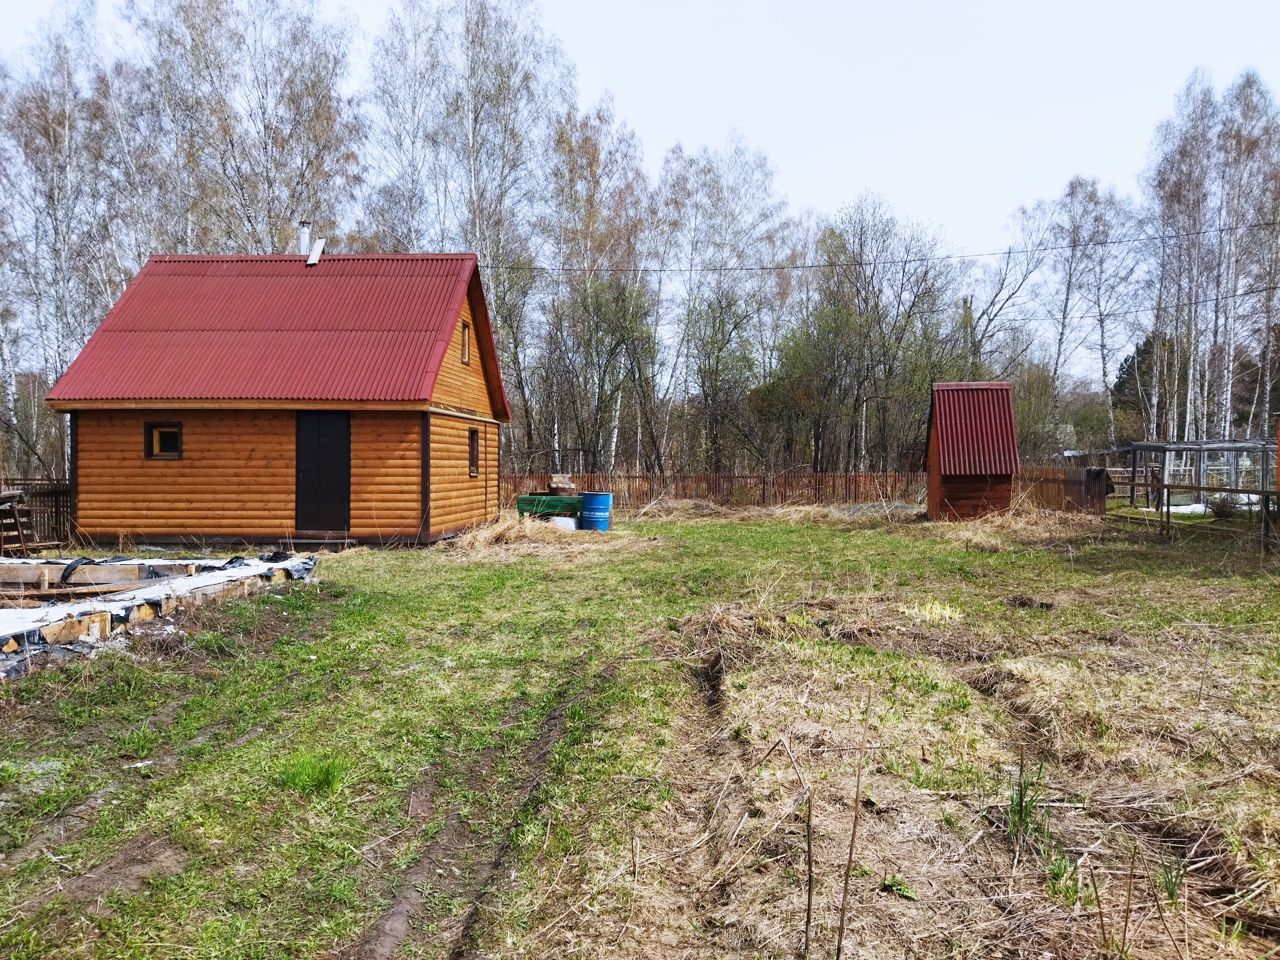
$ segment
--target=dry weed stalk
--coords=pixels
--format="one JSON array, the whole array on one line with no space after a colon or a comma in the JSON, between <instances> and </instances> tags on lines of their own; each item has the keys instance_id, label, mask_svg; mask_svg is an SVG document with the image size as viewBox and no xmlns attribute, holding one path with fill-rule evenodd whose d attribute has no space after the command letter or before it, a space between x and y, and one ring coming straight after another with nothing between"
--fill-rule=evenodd
<instances>
[{"instance_id":1,"label":"dry weed stalk","mask_svg":"<svg viewBox=\"0 0 1280 960\"><path fill-rule=\"evenodd\" d=\"M1160 921L1179 960L1184 960L1185 955L1174 933L1170 926L1158 891L1153 898ZM1144 855L1144 867L1150 879L1151 871Z\"/></svg>"},{"instance_id":2,"label":"dry weed stalk","mask_svg":"<svg viewBox=\"0 0 1280 960\"><path fill-rule=\"evenodd\" d=\"M1135 845L1130 862L1127 876L1126 895L1119 952L1123 956L1127 955L1128 936L1133 902L1133 884L1137 855L1137 850Z\"/></svg>"},{"instance_id":3,"label":"dry weed stalk","mask_svg":"<svg viewBox=\"0 0 1280 960\"><path fill-rule=\"evenodd\" d=\"M1091 863L1089 869L1090 882L1093 890L1099 928L1099 948L1100 954L1105 955L1109 940L1106 925L1104 907L1095 871Z\"/></svg>"},{"instance_id":4,"label":"dry weed stalk","mask_svg":"<svg viewBox=\"0 0 1280 960\"><path fill-rule=\"evenodd\" d=\"M864 715L860 739L858 767L856 772L854 813L844 872L838 934L835 958L839 960L842 956L850 883L858 828L862 804L861 800L863 772L865 767L865 752L869 723L872 695L871 688L868 686L864 707Z\"/></svg>"},{"instance_id":5,"label":"dry weed stalk","mask_svg":"<svg viewBox=\"0 0 1280 960\"><path fill-rule=\"evenodd\" d=\"M813 797L815 791L810 791L808 798L806 816L806 907L803 944L803 957L808 958L810 953L814 887L813 836Z\"/></svg>"}]
</instances>

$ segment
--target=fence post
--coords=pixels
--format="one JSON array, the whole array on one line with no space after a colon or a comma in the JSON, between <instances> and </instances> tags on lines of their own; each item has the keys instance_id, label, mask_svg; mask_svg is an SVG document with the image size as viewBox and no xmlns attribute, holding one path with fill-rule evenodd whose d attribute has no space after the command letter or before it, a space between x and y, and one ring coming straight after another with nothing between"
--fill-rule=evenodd
<instances>
[{"instance_id":1,"label":"fence post","mask_svg":"<svg viewBox=\"0 0 1280 960\"><path fill-rule=\"evenodd\" d=\"M1131 451L1130 495L1130 509L1136 508L1136 493L1138 452L1135 446Z\"/></svg>"}]
</instances>

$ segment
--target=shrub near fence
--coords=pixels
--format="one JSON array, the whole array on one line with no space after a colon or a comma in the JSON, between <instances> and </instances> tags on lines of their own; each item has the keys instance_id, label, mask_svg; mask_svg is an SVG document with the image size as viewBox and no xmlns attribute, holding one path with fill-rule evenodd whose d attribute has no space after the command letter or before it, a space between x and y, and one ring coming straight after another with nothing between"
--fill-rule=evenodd
<instances>
[{"instance_id":1,"label":"shrub near fence","mask_svg":"<svg viewBox=\"0 0 1280 960\"><path fill-rule=\"evenodd\" d=\"M72 518L72 494L70 482L63 480L53 480L41 478L0 478L0 489L24 491L25 505L30 508L33 526L38 540L67 543L71 538Z\"/></svg>"}]
</instances>

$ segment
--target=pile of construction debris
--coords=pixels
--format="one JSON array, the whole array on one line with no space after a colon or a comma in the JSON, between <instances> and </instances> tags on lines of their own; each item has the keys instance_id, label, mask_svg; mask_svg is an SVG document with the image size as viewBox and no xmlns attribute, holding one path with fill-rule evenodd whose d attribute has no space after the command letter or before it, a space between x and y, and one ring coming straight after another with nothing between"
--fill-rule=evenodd
<instances>
[{"instance_id":1,"label":"pile of construction debris","mask_svg":"<svg viewBox=\"0 0 1280 960\"><path fill-rule=\"evenodd\" d=\"M0 679L22 676L38 663L94 655L104 649L122 644L122 628L170 614L181 606L198 606L232 597L253 595L280 581L308 578L316 563L314 555L294 555L281 551L252 558L153 560L119 557L99 561L88 558L65 560L9 558L0 563Z\"/></svg>"}]
</instances>

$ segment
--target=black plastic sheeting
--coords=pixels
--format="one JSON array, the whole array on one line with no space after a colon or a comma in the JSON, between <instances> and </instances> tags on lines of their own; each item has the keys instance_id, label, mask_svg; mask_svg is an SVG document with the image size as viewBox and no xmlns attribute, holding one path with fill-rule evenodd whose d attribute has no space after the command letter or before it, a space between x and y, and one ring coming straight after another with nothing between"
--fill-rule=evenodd
<instances>
[{"instance_id":1,"label":"black plastic sheeting","mask_svg":"<svg viewBox=\"0 0 1280 960\"><path fill-rule=\"evenodd\" d=\"M95 565L128 562L134 559L123 555L119 555L101 560L88 557L80 557L65 564L58 582L63 585L69 585L71 576L79 567ZM145 566L148 570L148 576L152 579L162 579L170 575L159 569L139 561L139 566ZM280 559L287 559L287 554ZM229 563L223 567L233 565L233 564ZM242 558L232 558L239 559L243 562Z\"/></svg>"},{"instance_id":2,"label":"black plastic sheeting","mask_svg":"<svg viewBox=\"0 0 1280 960\"><path fill-rule=\"evenodd\" d=\"M100 561L87 557L81 557L71 561L64 566L63 571L59 579L59 583L65 585L69 583L69 579L75 570L83 566L91 565L95 565Z\"/></svg>"},{"instance_id":3,"label":"black plastic sheeting","mask_svg":"<svg viewBox=\"0 0 1280 960\"><path fill-rule=\"evenodd\" d=\"M65 564L59 579L60 584L69 585L71 577L76 570L85 566L129 561L134 558L123 556L116 556L102 560L86 557L80 557ZM202 567L206 570L222 570L240 567L248 562L245 557L237 555L220 564ZM267 563L279 563L289 559L293 554L282 550L257 555L259 561ZM169 575L161 569L150 568L150 578L163 578ZM139 566L150 566L140 560Z\"/></svg>"}]
</instances>

